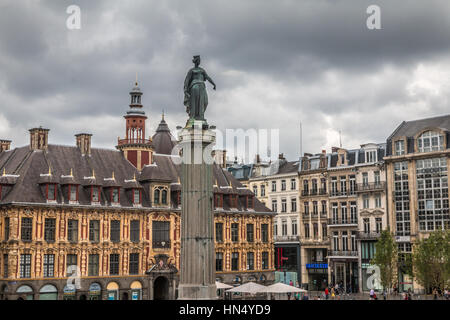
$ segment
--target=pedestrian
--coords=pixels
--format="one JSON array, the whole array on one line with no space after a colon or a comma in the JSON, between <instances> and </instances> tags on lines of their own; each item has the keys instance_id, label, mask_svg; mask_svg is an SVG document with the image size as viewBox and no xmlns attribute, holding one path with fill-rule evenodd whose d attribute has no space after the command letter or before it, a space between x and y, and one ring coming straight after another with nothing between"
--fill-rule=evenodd
<instances>
[{"instance_id":1,"label":"pedestrian","mask_svg":"<svg viewBox=\"0 0 450 320\"><path fill-rule=\"evenodd\" d=\"M331 289L331 297L334 301L335 295L335 290L333 286Z\"/></svg>"},{"instance_id":2,"label":"pedestrian","mask_svg":"<svg viewBox=\"0 0 450 320\"><path fill-rule=\"evenodd\" d=\"M324 292L325 294L325 299L328 300L329 292L328 287L326 287Z\"/></svg>"},{"instance_id":3,"label":"pedestrian","mask_svg":"<svg viewBox=\"0 0 450 320\"><path fill-rule=\"evenodd\" d=\"M374 296L375 293L373 287L370 291L369 296L370 296L370 300L373 300Z\"/></svg>"},{"instance_id":4,"label":"pedestrian","mask_svg":"<svg viewBox=\"0 0 450 320\"><path fill-rule=\"evenodd\" d=\"M290 280L289 285L292 286L293 286L293 282L294 281Z\"/></svg>"},{"instance_id":5,"label":"pedestrian","mask_svg":"<svg viewBox=\"0 0 450 320\"><path fill-rule=\"evenodd\" d=\"M437 290L435 287L433 290L433 300L437 300L438 298Z\"/></svg>"},{"instance_id":6,"label":"pedestrian","mask_svg":"<svg viewBox=\"0 0 450 320\"><path fill-rule=\"evenodd\" d=\"M373 298L374 300L378 300L378 299L375 293L374 292Z\"/></svg>"},{"instance_id":7,"label":"pedestrian","mask_svg":"<svg viewBox=\"0 0 450 320\"><path fill-rule=\"evenodd\" d=\"M449 298L449 292L447 288L445 288L444 291L444 297L447 301Z\"/></svg>"},{"instance_id":8,"label":"pedestrian","mask_svg":"<svg viewBox=\"0 0 450 320\"><path fill-rule=\"evenodd\" d=\"M387 293L385 288L383 291L383 296L384 300L387 300Z\"/></svg>"},{"instance_id":9,"label":"pedestrian","mask_svg":"<svg viewBox=\"0 0 450 320\"><path fill-rule=\"evenodd\" d=\"M304 293L302 300L309 300L308 294L306 293Z\"/></svg>"}]
</instances>

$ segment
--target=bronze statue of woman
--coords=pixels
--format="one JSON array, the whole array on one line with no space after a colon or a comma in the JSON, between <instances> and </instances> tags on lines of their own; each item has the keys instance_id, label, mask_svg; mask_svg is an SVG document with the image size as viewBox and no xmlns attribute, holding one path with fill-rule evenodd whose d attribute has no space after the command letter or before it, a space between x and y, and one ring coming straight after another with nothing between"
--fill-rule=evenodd
<instances>
[{"instance_id":1,"label":"bronze statue of woman","mask_svg":"<svg viewBox=\"0 0 450 320\"><path fill-rule=\"evenodd\" d=\"M188 71L184 84L184 104L186 107L186 111L189 115L190 119L205 121L204 114L208 104L208 98L205 83L203 83L207 80L213 85L213 89L216 90L216 86L212 79L208 76L206 72L203 68L199 67L200 63L200 56L193 56L193 62L195 66Z\"/></svg>"}]
</instances>

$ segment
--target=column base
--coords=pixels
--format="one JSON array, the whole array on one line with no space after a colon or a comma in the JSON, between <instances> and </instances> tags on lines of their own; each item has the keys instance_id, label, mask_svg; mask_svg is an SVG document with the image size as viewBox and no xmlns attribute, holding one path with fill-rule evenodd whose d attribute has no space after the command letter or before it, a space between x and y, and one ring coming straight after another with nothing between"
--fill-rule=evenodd
<instances>
[{"instance_id":1,"label":"column base","mask_svg":"<svg viewBox=\"0 0 450 320\"><path fill-rule=\"evenodd\" d=\"M204 285L188 284L180 284L178 287L178 300L216 300L218 299L216 291L216 285L214 284L203 286Z\"/></svg>"}]
</instances>

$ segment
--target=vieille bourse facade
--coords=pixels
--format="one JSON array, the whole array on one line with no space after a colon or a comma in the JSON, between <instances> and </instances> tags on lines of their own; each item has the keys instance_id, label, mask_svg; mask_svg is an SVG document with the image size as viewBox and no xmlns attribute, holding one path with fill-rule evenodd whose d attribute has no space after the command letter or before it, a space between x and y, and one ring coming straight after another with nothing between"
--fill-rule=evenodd
<instances>
[{"instance_id":1,"label":"vieille bourse facade","mask_svg":"<svg viewBox=\"0 0 450 320\"><path fill-rule=\"evenodd\" d=\"M145 139L145 113L142 109L140 89L137 84L132 91L130 108L126 114L126 137L118 140L117 150L91 148L91 134L76 134L76 146L49 145L49 130L41 128L30 129L30 145L10 150L11 141L1 139L0 166L0 298L5 299L133 299L175 299L180 259L180 231L181 199L180 168L172 160L171 150L176 144L163 117L155 134L149 139ZM214 165L214 205L216 265L216 276L218 281L235 285L251 281L268 284L274 281L272 213L230 174L218 165ZM72 279L78 267L80 283Z\"/></svg>"}]
</instances>

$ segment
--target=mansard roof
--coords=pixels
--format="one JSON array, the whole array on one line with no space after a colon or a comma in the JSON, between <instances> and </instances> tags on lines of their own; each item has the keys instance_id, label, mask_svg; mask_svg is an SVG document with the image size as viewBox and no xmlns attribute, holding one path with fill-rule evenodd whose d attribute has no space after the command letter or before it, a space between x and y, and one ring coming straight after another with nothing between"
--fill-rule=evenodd
<instances>
[{"instance_id":1,"label":"mansard roof","mask_svg":"<svg viewBox=\"0 0 450 320\"><path fill-rule=\"evenodd\" d=\"M48 204L45 195L45 184L54 183L58 185L56 204L63 205L68 205L67 192L67 184L74 184L79 185L79 205L91 206L90 197L90 186L101 186L101 206L110 206L106 201L109 187L120 187L120 203L122 207L133 207L132 198L128 193L131 188L138 188L142 190L142 208L151 208L149 189L149 183L159 183L168 185L171 191L179 191L181 188L179 184L180 178L180 166L173 162L173 156L158 154L153 155L153 164L145 166L140 173L123 155L120 151L106 149L92 148L91 155L82 155L79 149L75 146L48 145L48 151L32 150L27 146L0 153L0 185L11 185L7 193L3 192L0 204L23 203ZM220 194L253 195L251 191L247 189L228 172L215 164L213 170L214 182L214 192ZM244 209L245 205L238 199L238 211L245 213L273 213L255 198L254 210L248 211ZM5 176L1 175L5 170Z\"/></svg>"},{"instance_id":2,"label":"mansard roof","mask_svg":"<svg viewBox=\"0 0 450 320\"><path fill-rule=\"evenodd\" d=\"M445 131L450 131L450 114L446 115L429 118L410 121L403 121L395 131L390 135L388 139L392 140L397 137L401 137L405 136L408 137L412 137L421 131L427 128L437 128L441 129Z\"/></svg>"}]
</instances>

